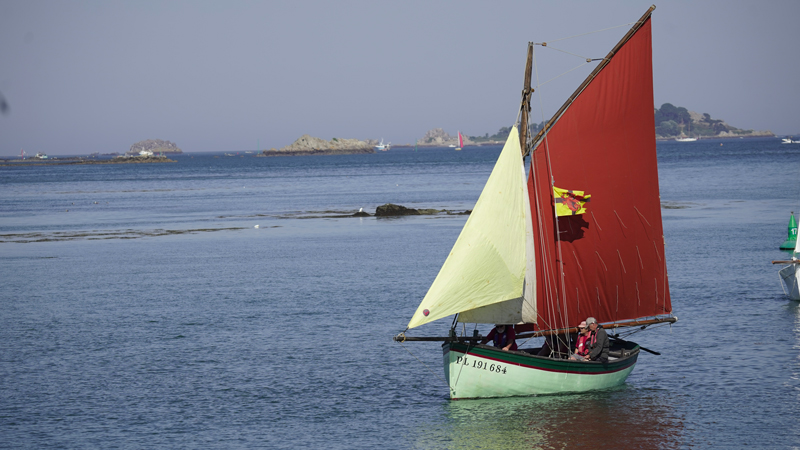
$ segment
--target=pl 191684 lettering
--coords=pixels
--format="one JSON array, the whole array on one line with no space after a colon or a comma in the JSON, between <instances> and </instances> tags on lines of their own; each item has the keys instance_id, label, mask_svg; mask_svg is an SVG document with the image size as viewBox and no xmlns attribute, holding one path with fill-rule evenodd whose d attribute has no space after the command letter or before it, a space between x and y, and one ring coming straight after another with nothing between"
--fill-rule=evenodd
<instances>
[{"instance_id":1,"label":"pl 191684 lettering","mask_svg":"<svg viewBox=\"0 0 800 450\"><path fill-rule=\"evenodd\" d=\"M506 374L507 370L503 365L496 363L492 363L475 358L468 358L465 356L459 356L456 360L455 364L460 364L477 369L481 369L496 373Z\"/></svg>"}]
</instances>

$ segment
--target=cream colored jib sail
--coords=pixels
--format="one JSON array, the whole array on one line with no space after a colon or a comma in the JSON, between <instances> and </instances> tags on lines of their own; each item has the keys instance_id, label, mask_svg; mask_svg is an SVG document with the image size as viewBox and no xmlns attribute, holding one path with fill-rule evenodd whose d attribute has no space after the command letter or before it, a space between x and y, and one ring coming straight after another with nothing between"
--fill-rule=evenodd
<instances>
[{"instance_id":1,"label":"cream colored jib sail","mask_svg":"<svg viewBox=\"0 0 800 450\"><path fill-rule=\"evenodd\" d=\"M494 168L469 218L439 273L409 323L408 329L448 316L459 313L467 317L459 320L482 323L517 323L522 321L523 287L532 277L526 277L526 272L534 261L526 256L533 255L532 251L526 252L526 248L532 245L529 204L524 167L521 154L518 129L514 126ZM527 305L532 308L535 302L528 301ZM529 285L526 292L533 292Z\"/></svg>"}]
</instances>

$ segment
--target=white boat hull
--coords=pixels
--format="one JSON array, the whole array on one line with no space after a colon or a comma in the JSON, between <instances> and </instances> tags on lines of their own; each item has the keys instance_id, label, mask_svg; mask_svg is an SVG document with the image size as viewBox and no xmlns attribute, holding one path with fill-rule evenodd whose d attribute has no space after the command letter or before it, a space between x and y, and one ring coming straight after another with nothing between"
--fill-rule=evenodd
<instances>
[{"instance_id":1,"label":"white boat hull","mask_svg":"<svg viewBox=\"0 0 800 450\"><path fill-rule=\"evenodd\" d=\"M443 348L443 359L446 378L450 389L450 399L459 399L518 396L590 391L622 385L635 366L639 351L638 345L629 342L626 350L627 356L604 363L596 362L582 362L534 356L523 352L507 352L486 346L469 346L463 343L444 343Z\"/></svg>"},{"instance_id":2,"label":"white boat hull","mask_svg":"<svg viewBox=\"0 0 800 450\"><path fill-rule=\"evenodd\" d=\"M800 286L798 283L800 280L800 264L793 264L783 268L778 272L781 279L785 295L792 300L800 301Z\"/></svg>"}]
</instances>

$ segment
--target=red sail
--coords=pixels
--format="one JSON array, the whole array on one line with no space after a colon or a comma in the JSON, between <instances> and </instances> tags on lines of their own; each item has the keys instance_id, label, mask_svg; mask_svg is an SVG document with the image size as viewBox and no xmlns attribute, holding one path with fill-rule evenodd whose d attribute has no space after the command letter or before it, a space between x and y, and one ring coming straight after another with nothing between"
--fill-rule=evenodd
<instances>
[{"instance_id":1,"label":"red sail","mask_svg":"<svg viewBox=\"0 0 800 450\"><path fill-rule=\"evenodd\" d=\"M591 315L601 323L668 314L672 311L668 288L659 193L653 111L651 29L649 16L644 23L575 99L533 151L531 161L531 176L528 181L537 253L537 329L547 329L574 326ZM591 196L584 213L557 217L554 212L554 187L582 192Z\"/></svg>"}]
</instances>

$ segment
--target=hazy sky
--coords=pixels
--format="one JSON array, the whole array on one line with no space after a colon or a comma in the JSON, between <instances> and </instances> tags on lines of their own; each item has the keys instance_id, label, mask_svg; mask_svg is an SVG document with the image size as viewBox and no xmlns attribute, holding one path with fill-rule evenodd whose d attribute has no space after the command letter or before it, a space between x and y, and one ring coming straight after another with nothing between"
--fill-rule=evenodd
<instances>
[{"instance_id":1,"label":"hazy sky","mask_svg":"<svg viewBox=\"0 0 800 450\"><path fill-rule=\"evenodd\" d=\"M430 129L440 127L451 134L484 135L515 123L528 41L543 42L628 24L638 19L653 2L625 1L351 1L72 1L0 0L0 91L10 108L0 116L0 156L28 153L75 154L122 152L143 139L170 139L185 151L237 151L286 146L305 133L322 138L386 139L396 144L412 143ZM725 120L734 127L800 135L800 1L661 1L652 15L655 107L667 102ZM541 99L534 96L533 121L552 115L595 64L583 66L543 86ZM588 57L603 57L627 30L630 25L554 43L550 46ZM537 66L542 83L583 63L581 58L537 47Z\"/></svg>"}]
</instances>

